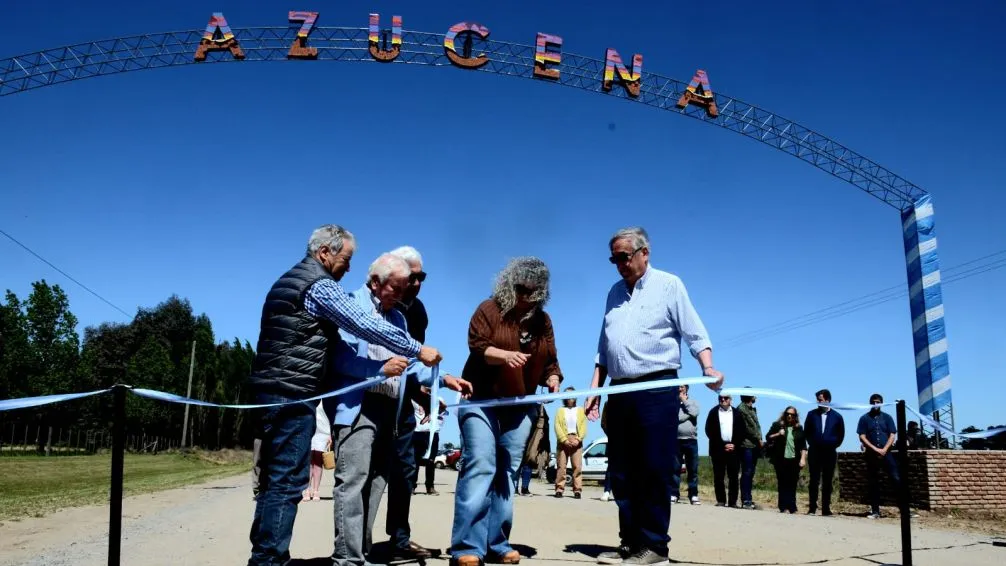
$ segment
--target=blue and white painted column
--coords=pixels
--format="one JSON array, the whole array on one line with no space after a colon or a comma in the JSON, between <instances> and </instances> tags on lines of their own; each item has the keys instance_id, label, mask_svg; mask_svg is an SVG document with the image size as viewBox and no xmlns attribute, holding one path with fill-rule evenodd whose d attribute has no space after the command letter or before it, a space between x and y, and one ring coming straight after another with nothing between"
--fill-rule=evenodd
<instances>
[{"instance_id":1,"label":"blue and white painted column","mask_svg":"<svg viewBox=\"0 0 1006 566\"><path fill-rule=\"evenodd\" d=\"M916 200L911 208L901 213L906 258L919 404L921 414L931 415L951 405L951 386L948 359L948 353L937 246L934 228L934 211L930 196L926 195Z\"/></svg>"}]
</instances>

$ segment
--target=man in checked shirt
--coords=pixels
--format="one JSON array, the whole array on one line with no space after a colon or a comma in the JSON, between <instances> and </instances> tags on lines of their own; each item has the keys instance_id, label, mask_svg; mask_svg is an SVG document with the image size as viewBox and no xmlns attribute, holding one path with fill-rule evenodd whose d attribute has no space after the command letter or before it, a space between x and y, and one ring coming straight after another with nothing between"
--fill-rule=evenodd
<instances>
[{"instance_id":1,"label":"man in checked shirt","mask_svg":"<svg viewBox=\"0 0 1006 566\"><path fill-rule=\"evenodd\" d=\"M634 227L617 231L609 242L610 262L615 265L622 279L614 284L608 293L591 388L601 387L606 377L611 376L613 385L674 378L680 366L680 344L682 337L700 363L704 375L717 380L707 386L716 391L722 384L724 375L713 367L712 348L705 327L691 303L683 283L678 277L649 265L650 246L647 233L642 228ZM608 463L613 495L619 508L620 546L617 551L602 553L597 559L603 563L668 565L668 554L672 468L675 461L677 425L680 401L677 386L612 395L607 402ZM588 418L595 421L599 417L600 397L592 395L584 403Z\"/></svg>"},{"instance_id":2,"label":"man in checked shirt","mask_svg":"<svg viewBox=\"0 0 1006 566\"><path fill-rule=\"evenodd\" d=\"M399 376L407 364L406 358L417 358L430 367L442 360L438 350L421 344L402 329L363 309L348 295L339 282L348 269L356 246L355 237L341 226L329 224L317 228L310 237L305 257L277 280L267 294L262 313L260 334L249 382L256 404L284 403L310 398L331 389L324 384L327 359L342 342L338 332L340 328L401 356L393 369ZM250 535L252 549L249 566L286 564L290 560L289 549L295 516L303 487L308 483L310 440L314 433L317 401L265 408L257 411L257 438L261 439L259 492Z\"/></svg>"}]
</instances>

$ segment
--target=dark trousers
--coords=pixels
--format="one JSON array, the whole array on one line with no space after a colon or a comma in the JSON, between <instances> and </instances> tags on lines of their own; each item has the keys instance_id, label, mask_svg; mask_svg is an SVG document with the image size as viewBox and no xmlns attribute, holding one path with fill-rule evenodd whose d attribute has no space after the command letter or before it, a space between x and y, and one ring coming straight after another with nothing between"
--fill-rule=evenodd
<instances>
[{"instance_id":1,"label":"dark trousers","mask_svg":"<svg viewBox=\"0 0 1006 566\"><path fill-rule=\"evenodd\" d=\"M808 453L809 478L809 511L816 511L818 500L818 489L820 485L822 507L823 511L830 511L830 506L834 474L837 461L837 456L835 448L811 447Z\"/></svg>"},{"instance_id":2,"label":"dark trousers","mask_svg":"<svg viewBox=\"0 0 1006 566\"><path fill-rule=\"evenodd\" d=\"M434 460L437 454L439 443L439 432L433 433L433 441L429 459L423 459L429 444L430 431L417 431L413 433L414 451L414 455L416 463L425 467L425 486L428 491L434 489L435 470L436 468Z\"/></svg>"},{"instance_id":3,"label":"dark trousers","mask_svg":"<svg viewBox=\"0 0 1006 566\"><path fill-rule=\"evenodd\" d=\"M413 411L409 410L407 399L397 426L397 435L392 440L393 449L388 476L388 507L386 519L386 533L390 536L392 544L399 548L408 548L411 541L411 532L409 520L411 497L417 483L418 471L414 446L414 438L416 422ZM393 429L388 432L394 435L396 431Z\"/></svg>"},{"instance_id":4,"label":"dark trousers","mask_svg":"<svg viewBox=\"0 0 1006 566\"><path fill-rule=\"evenodd\" d=\"M522 493L528 491L533 471L531 464L526 462L522 464L520 472L521 482L520 489Z\"/></svg>"},{"instance_id":5,"label":"dark trousers","mask_svg":"<svg viewBox=\"0 0 1006 566\"><path fill-rule=\"evenodd\" d=\"M258 461L258 493L250 537L252 548L248 566L283 565L290 561L289 549L298 505L303 496L302 492L309 479L311 438L315 434L317 401L262 409L256 416L256 437L261 439ZM258 394L254 403L261 404L284 402L292 400L278 395Z\"/></svg>"},{"instance_id":6,"label":"dark trousers","mask_svg":"<svg viewBox=\"0 0 1006 566\"><path fill-rule=\"evenodd\" d=\"M646 548L662 556L667 556L669 542L671 473L677 450L676 436L678 411L680 403L677 386L663 389L618 394L610 396L607 401L608 467L613 495L619 508L619 523L622 542L635 550ZM665 375L651 379L665 379L671 376Z\"/></svg>"},{"instance_id":7,"label":"dark trousers","mask_svg":"<svg viewBox=\"0 0 1006 566\"><path fill-rule=\"evenodd\" d=\"M777 480L778 502L778 507L780 511L789 511L793 513L797 512L796 493L800 470L798 458L789 459L781 458L774 462Z\"/></svg>"},{"instance_id":8,"label":"dark trousers","mask_svg":"<svg viewBox=\"0 0 1006 566\"><path fill-rule=\"evenodd\" d=\"M893 452L888 452L885 456L881 457L871 450L864 454L866 459L869 485L869 494L872 512L879 514L880 510L881 496L881 478L880 473L881 465L885 467L891 482L891 487L897 492L900 485L900 476L898 467Z\"/></svg>"},{"instance_id":9,"label":"dark trousers","mask_svg":"<svg viewBox=\"0 0 1006 566\"><path fill-rule=\"evenodd\" d=\"M721 448L711 450L710 456L712 461L714 477L714 487L717 503L727 503L731 506L736 506L738 498L738 485L740 465L739 448L729 453ZM723 484L726 478L728 488Z\"/></svg>"},{"instance_id":10,"label":"dark trousers","mask_svg":"<svg viewBox=\"0 0 1006 566\"><path fill-rule=\"evenodd\" d=\"M758 460L760 456L760 448L740 448L741 470L741 479L740 483L741 501L744 505L753 503L752 492L753 480Z\"/></svg>"},{"instance_id":11,"label":"dark trousers","mask_svg":"<svg viewBox=\"0 0 1006 566\"><path fill-rule=\"evenodd\" d=\"M698 496L698 443L697 439L677 439L678 448L672 467L672 478L671 495L680 498L681 467L681 461L683 458L685 464L688 480L688 497Z\"/></svg>"}]
</instances>

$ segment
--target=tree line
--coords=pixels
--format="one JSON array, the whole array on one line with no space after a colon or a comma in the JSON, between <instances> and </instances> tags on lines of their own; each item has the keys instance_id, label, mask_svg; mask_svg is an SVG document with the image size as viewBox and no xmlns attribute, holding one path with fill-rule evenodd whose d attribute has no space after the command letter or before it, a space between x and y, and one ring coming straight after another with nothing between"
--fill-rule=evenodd
<instances>
[{"instance_id":1,"label":"tree line","mask_svg":"<svg viewBox=\"0 0 1006 566\"><path fill-rule=\"evenodd\" d=\"M251 403L245 383L255 354L249 341L217 341L208 315L194 313L189 301L174 295L152 308L140 308L130 323L106 322L85 328L82 339L77 333L78 320L72 313L67 295L61 287L42 280L33 283L30 294L24 300L8 289L0 305L0 398L6 399L105 389L118 383L186 395L193 341L195 346L192 398L222 404ZM42 427L111 430L112 398L108 394L69 402L0 413L0 423L36 424ZM251 419L245 410L190 407L189 444L212 449L252 445ZM181 438L185 406L127 395L127 429L129 434ZM38 440L40 451L48 441L44 434Z\"/></svg>"}]
</instances>

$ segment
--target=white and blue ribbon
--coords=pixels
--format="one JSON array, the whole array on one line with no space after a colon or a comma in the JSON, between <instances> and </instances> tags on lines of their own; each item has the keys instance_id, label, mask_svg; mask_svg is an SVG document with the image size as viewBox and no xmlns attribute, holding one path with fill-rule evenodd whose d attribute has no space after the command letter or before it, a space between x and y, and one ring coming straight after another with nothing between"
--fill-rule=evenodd
<instances>
[{"instance_id":1,"label":"white and blue ribbon","mask_svg":"<svg viewBox=\"0 0 1006 566\"><path fill-rule=\"evenodd\" d=\"M557 400L604 395L612 395L686 385L693 385L713 383L716 379L704 377L694 377L650 381L589 389L540 394L475 401L464 400L459 393L455 403L447 405L448 408L480 408L551 402ZM317 401L372 387L388 379L386 376L375 376L336 390L305 399L266 404L240 404L226 405L197 400L170 393L150 389L127 387L134 393L142 397L167 402L217 408L252 409L275 407ZM865 404L816 403L778 389L744 387L720 389L716 392L720 395L755 396L766 397L842 410L869 410L876 407L892 406L897 403ZM6 411L39 406L73 400L106 393L112 389L105 389L88 392L60 394L14 399L0 400L0 411ZM999 427L983 431L959 433L906 405L906 409L918 417L921 422L945 434L967 439L987 439L1006 432L1006 427ZM432 367L433 377L430 410L430 438L424 459L431 457L433 437L439 430L439 365Z\"/></svg>"},{"instance_id":2,"label":"white and blue ribbon","mask_svg":"<svg viewBox=\"0 0 1006 566\"><path fill-rule=\"evenodd\" d=\"M906 404L906 409L914 414L923 422L931 427L940 431L945 434L968 439L985 439L990 438L1006 431L1006 427L999 427L983 431L979 431L967 433L959 433L954 431L945 425L936 421L930 417L920 413Z\"/></svg>"},{"instance_id":3,"label":"white and blue ribbon","mask_svg":"<svg viewBox=\"0 0 1006 566\"><path fill-rule=\"evenodd\" d=\"M111 390L109 389L80 393L58 394L14 399L0 400L0 411L5 411L57 403L91 396L105 393Z\"/></svg>"},{"instance_id":4,"label":"white and blue ribbon","mask_svg":"<svg viewBox=\"0 0 1006 566\"><path fill-rule=\"evenodd\" d=\"M439 429L439 363L431 367L432 376L431 397L430 406L427 414L430 421L430 426L428 444L423 460L427 460L431 458L432 449L434 437Z\"/></svg>"},{"instance_id":5,"label":"white and blue ribbon","mask_svg":"<svg viewBox=\"0 0 1006 566\"><path fill-rule=\"evenodd\" d=\"M650 381L589 389L501 398L479 401L460 401L447 407L472 408L482 408L536 403L575 398L619 394L685 385L707 384L717 382L715 378L701 377L694 378L677 378L655 381Z\"/></svg>"},{"instance_id":6,"label":"white and blue ribbon","mask_svg":"<svg viewBox=\"0 0 1006 566\"><path fill-rule=\"evenodd\" d=\"M718 391L719 396L756 396L773 398L806 404L811 403L800 397L790 393L776 389L743 387L745 388L726 388Z\"/></svg>"},{"instance_id":7,"label":"white and blue ribbon","mask_svg":"<svg viewBox=\"0 0 1006 566\"><path fill-rule=\"evenodd\" d=\"M372 387L388 379L386 376L375 376L342 388L306 399L266 404L239 404L229 405L212 403L189 398L174 394L142 388L132 388L131 390L139 396L168 402L218 408L245 409L253 409L274 407L318 401L324 399L341 395L355 391Z\"/></svg>"}]
</instances>

